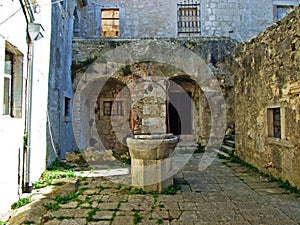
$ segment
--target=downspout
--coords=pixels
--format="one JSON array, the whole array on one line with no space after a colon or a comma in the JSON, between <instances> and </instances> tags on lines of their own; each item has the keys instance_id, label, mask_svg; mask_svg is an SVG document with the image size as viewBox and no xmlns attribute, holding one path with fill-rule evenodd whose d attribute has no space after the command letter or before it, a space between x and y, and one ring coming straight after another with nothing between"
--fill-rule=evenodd
<instances>
[{"instance_id":1,"label":"downspout","mask_svg":"<svg viewBox=\"0 0 300 225\"><path fill-rule=\"evenodd\" d=\"M25 149L25 167L26 165L25 172L25 177L23 189L23 192L28 193L32 192L32 186L30 176L31 153L31 139L32 139L31 135L31 131L32 111L32 85L33 69L32 71L33 65L33 53L32 55L33 49L33 42L32 44L30 40L28 43L28 56L27 60L28 60L27 70L28 74L28 78L27 89L28 93L26 105L27 105L27 118L25 130L25 134L27 137L27 146Z\"/></svg>"},{"instance_id":2,"label":"downspout","mask_svg":"<svg viewBox=\"0 0 300 225\"><path fill-rule=\"evenodd\" d=\"M34 18L30 8L29 2L26 0L24 5L23 0L19 0L27 25L27 62L27 77L28 75L26 86L26 92L27 96L25 98L25 126L24 137L26 137L27 143L24 143L23 162L23 173L22 188L23 192L28 193L32 192L32 186L30 176L30 170L31 148L31 128L32 106L32 83L33 69L32 71L33 65L33 42L31 41L28 29L28 24L34 21Z\"/></svg>"}]
</instances>

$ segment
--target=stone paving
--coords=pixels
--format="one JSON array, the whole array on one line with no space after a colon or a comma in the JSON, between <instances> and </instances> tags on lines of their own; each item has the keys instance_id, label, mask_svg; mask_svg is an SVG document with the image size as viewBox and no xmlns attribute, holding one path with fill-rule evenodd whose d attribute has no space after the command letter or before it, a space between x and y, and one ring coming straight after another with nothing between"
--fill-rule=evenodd
<instances>
[{"instance_id":1,"label":"stone paving","mask_svg":"<svg viewBox=\"0 0 300 225\"><path fill-rule=\"evenodd\" d=\"M21 208L19 212L15 212L7 224L15 225L20 224L69 225L125 225L138 224L147 225L155 224L186 225L230 224L248 225L252 224L263 225L293 225L300 224L300 197L278 187L277 182L269 182L267 179L247 168L227 160L217 159L204 171L198 171L198 165L202 154L194 154L186 166L176 174L175 179L182 188L173 195L151 193L145 194L129 186L113 182L105 177L83 177L69 180L67 184L56 187L43 198Z\"/></svg>"}]
</instances>

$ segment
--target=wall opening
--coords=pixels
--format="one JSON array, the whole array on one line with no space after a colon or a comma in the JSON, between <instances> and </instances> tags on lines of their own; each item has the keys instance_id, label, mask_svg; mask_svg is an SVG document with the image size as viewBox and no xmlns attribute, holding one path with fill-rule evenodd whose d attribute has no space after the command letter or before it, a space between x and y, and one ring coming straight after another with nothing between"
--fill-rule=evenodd
<instances>
[{"instance_id":1,"label":"wall opening","mask_svg":"<svg viewBox=\"0 0 300 225\"><path fill-rule=\"evenodd\" d=\"M285 139L285 112L284 108L279 107L275 107L273 108L267 108L267 133L268 137L274 138Z\"/></svg>"},{"instance_id":2,"label":"wall opening","mask_svg":"<svg viewBox=\"0 0 300 225\"><path fill-rule=\"evenodd\" d=\"M199 119L198 117L197 110L199 110L199 106L200 88L198 84L187 75L180 75L170 79L170 87L168 93L169 100L168 103L168 116L170 124L170 132L174 134L182 137L187 140L194 140L196 137L195 136L198 130L197 125Z\"/></svg>"},{"instance_id":3,"label":"wall opening","mask_svg":"<svg viewBox=\"0 0 300 225\"><path fill-rule=\"evenodd\" d=\"M95 106L95 114L96 128L101 141L106 149L111 149L117 152L123 151L127 150L126 143L126 138L131 135L130 122L130 92L128 88L125 83L114 78L109 78L106 82L100 92Z\"/></svg>"},{"instance_id":4,"label":"wall opening","mask_svg":"<svg viewBox=\"0 0 300 225\"><path fill-rule=\"evenodd\" d=\"M104 37L119 37L119 9L102 9L101 12L101 36Z\"/></svg>"}]
</instances>

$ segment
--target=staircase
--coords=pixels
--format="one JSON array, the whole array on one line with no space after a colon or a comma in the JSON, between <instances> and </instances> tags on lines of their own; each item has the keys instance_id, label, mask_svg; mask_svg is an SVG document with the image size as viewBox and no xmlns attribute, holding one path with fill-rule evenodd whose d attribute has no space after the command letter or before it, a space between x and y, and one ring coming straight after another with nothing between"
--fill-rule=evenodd
<instances>
[{"instance_id":1,"label":"staircase","mask_svg":"<svg viewBox=\"0 0 300 225\"><path fill-rule=\"evenodd\" d=\"M234 154L235 147L235 143L234 139L224 139L220 149L218 150L216 150L217 155L221 158L230 159Z\"/></svg>"},{"instance_id":2,"label":"staircase","mask_svg":"<svg viewBox=\"0 0 300 225\"><path fill-rule=\"evenodd\" d=\"M179 142L176 147L175 150L176 153L181 154L193 154L193 153L195 150L197 146L198 145L194 142L190 142L184 141L183 142Z\"/></svg>"},{"instance_id":3,"label":"staircase","mask_svg":"<svg viewBox=\"0 0 300 225\"><path fill-rule=\"evenodd\" d=\"M223 143L220 148L221 149L215 150L215 151L217 155L221 158L229 159L234 156L235 145L234 136L233 136L229 138L225 138L223 141ZM193 154L197 147L197 144L194 142L189 142L183 141L185 142L179 142L176 147L175 150L176 154L182 155L183 154Z\"/></svg>"}]
</instances>

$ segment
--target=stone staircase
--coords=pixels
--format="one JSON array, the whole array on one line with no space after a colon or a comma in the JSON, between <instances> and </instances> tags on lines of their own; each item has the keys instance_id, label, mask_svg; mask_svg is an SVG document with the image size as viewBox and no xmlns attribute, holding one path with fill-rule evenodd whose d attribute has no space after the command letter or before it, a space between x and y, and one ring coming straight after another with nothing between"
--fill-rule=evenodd
<instances>
[{"instance_id":1,"label":"stone staircase","mask_svg":"<svg viewBox=\"0 0 300 225\"><path fill-rule=\"evenodd\" d=\"M181 154L192 154L195 150L197 148L197 144L195 142L185 141L180 142L182 141L180 141L177 145L175 149L175 152Z\"/></svg>"},{"instance_id":2,"label":"stone staircase","mask_svg":"<svg viewBox=\"0 0 300 225\"><path fill-rule=\"evenodd\" d=\"M217 155L221 158L230 159L234 154L235 147L235 143L234 139L224 139L223 144L222 144L220 149L218 150L216 150Z\"/></svg>"},{"instance_id":3,"label":"stone staircase","mask_svg":"<svg viewBox=\"0 0 300 225\"><path fill-rule=\"evenodd\" d=\"M229 159L234 156L235 144L234 138L232 137L228 138L223 139L223 143L220 148L221 149L215 150L215 151L217 155L221 158ZM190 142L184 141L178 143L175 149L175 152L179 154L191 154L195 151L197 147L197 143L193 142Z\"/></svg>"}]
</instances>

